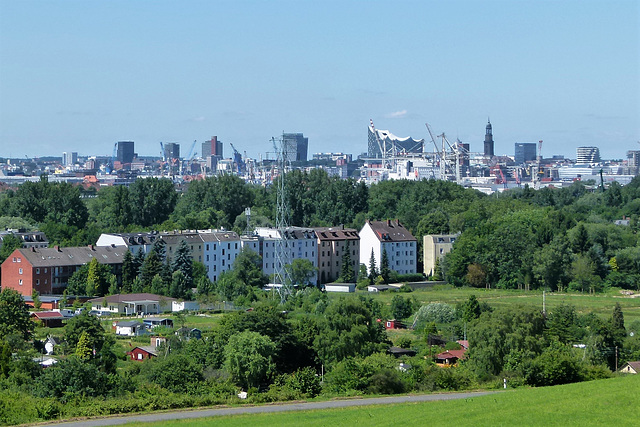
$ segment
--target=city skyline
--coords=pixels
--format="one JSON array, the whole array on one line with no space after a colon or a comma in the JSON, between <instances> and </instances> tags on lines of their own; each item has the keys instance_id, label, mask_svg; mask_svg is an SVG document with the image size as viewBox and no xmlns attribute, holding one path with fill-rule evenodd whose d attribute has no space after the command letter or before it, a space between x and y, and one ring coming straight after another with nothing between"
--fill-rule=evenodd
<instances>
[{"instance_id":1,"label":"city skyline","mask_svg":"<svg viewBox=\"0 0 640 427\"><path fill-rule=\"evenodd\" d=\"M230 152L229 141L252 158L273 150L269 139L285 132L300 132L309 138L309 153L334 151L358 154L367 151L367 128L371 118L377 129L387 129L401 137L424 139L427 152L432 150L425 121L438 133L470 144L471 151L482 152L487 117L491 119L496 155L514 154L514 143L544 141L542 155L560 154L573 159L579 146L599 146L602 158L625 159L626 151L640 149L639 5L637 1L526 1L410 2L192 2L34 2L0 1L0 157L60 156L62 152L76 152L80 155L110 155L116 141L135 141L136 152L143 156L159 156L159 141L181 142L184 152L195 139L197 149L214 134L224 143L227 156Z\"/></svg>"}]
</instances>

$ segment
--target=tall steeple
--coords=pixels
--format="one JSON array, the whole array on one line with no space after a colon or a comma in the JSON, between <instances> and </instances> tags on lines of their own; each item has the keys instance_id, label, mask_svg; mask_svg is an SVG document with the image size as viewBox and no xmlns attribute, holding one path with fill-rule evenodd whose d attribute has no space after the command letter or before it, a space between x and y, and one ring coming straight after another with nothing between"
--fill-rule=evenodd
<instances>
[{"instance_id":1,"label":"tall steeple","mask_svg":"<svg viewBox=\"0 0 640 427\"><path fill-rule=\"evenodd\" d=\"M493 157L494 155L494 143L492 133L492 126L489 119L488 118L488 123L486 127L486 130L484 144L484 156L489 157Z\"/></svg>"}]
</instances>

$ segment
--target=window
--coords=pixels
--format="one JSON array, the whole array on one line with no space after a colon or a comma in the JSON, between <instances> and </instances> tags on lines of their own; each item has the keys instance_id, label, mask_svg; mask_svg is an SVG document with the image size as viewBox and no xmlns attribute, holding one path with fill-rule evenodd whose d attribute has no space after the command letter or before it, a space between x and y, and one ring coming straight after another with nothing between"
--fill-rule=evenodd
<instances>
[{"instance_id":1,"label":"window","mask_svg":"<svg viewBox=\"0 0 640 427\"><path fill-rule=\"evenodd\" d=\"M143 355L142 353L138 353L137 356L138 360L142 360L143 359Z\"/></svg>"},{"instance_id":2,"label":"window","mask_svg":"<svg viewBox=\"0 0 640 427\"><path fill-rule=\"evenodd\" d=\"M15 257L13 257L12 262L15 262L13 263L17 262L17 258Z\"/></svg>"},{"instance_id":3,"label":"window","mask_svg":"<svg viewBox=\"0 0 640 427\"><path fill-rule=\"evenodd\" d=\"M206 255L206 261L208 262L210 260L210 256L208 255Z\"/></svg>"},{"instance_id":4,"label":"window","mask_svg":"<svg viewBox=\"0 0 640 427\"><path fill-rule=\"evenodd\" d=\"M206 250L209 251L210 247L209 248L209 244L206 245Z\"/></svg>"},{"instance_id":5,"label":"window","mask_svg":"<svg viewBox=\"0 0 640 427\"><path fill-rule=\"evenodd\" d=\"M45 274L49 271L48 270L47 268L44 268L44 272Z\"/></svg>"},{"instance_id":6,"label":"window","mask_svg":"<svg viewBox=\"0 0 640 427\"><path fill-rule=\"evenodd\" d=\"M40 274L40 269L38 268L36 268L36 274Z\"/></svg>"},{"instance_id":7,"label":"window","mask_svg":"<svg viewBox=\"0 0 640 427\"><path fill-rule=\"evenodd\" d=\"M21 263L21 259L19 256L17 259L18 264L19 263Z\"/></svg>"},{"instance_id":8,"label":"window","mask_svg":"<svg viewBox=\"0 0 640 427\"><path fill-rule=\"evenodd\" d=\"M228 244L228 248L226 249L231 249L231 246L229 242Z\"/></svg>"},{"instance_id":9,"label":"window","mask_svg":"<svg viewBox=\"0 0 640 427\"><path fill-rule=\"evenodd\" d=\"M48 279L45 279L44 284L46 285L48 283Z\"/></svg>"},{"instance_id":10,"label":"window","mask_svg":"<svg viewBox=\"0 0 640 427\"><path fill-rule=\"evenodd\" d=\"M19 268L19 274L23 274L23 269L21 268Z\"/></svg>"},{"instance_id":11,"label":"window","mask_svg":"<svg viewBox=\"0 0 640 427\"><path fill-rule=\"evenodd\" d=\"M21 279L19 279L19 285L22 285L23 284L23 280Z\"/></svg>"},{"instance_id":12,"label":"window","mask_svg":"<svg viewBox=\"0 0 640 427\"><path fill-rule=\"evenodd\" d=\"M238 243L235 243L235 249L238 249Z\"/></svg>"},{"instance_id":13,"label":"window","mask_svg":"<svg viewBox=\"0 0 640 427\"><path fill-rule=\"evenodd\" d=\"M36 279L36 285L39 285L40 283L39 279Z\"/></svg>"}]
</instances>

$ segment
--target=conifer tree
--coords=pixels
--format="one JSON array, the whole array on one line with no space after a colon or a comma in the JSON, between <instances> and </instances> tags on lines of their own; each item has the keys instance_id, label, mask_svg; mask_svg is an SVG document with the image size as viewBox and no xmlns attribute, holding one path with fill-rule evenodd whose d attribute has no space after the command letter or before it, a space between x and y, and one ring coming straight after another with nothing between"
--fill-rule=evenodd
<instances>
[{"instance_id":1,"label":"conifer tree","mask_svg":"<svg viewBox=\"0 0 640 427\"><path fill-rule=\"evenodd\" d=\"M374 252L372 247L371 254L369 265L369 281L370 285L373 285L378 274L376 266L376 262Z\"/></svg>"},{"instance_id":2,"label":"conifer tree","mask_svg":"<svg viewBox=\"0 0 640 427\"><path fill-rule=\"evenodd\" d=\"M184 284L187 289L191 289L193 284L193 264L192 258L191 251L187 243L183 240L180 244L175 254L175 258L173 262L172 267L174 273L179 270L183 273L184 277Z\"/></svg>"},{"instance_id":3,"label":"conifer tree","mask_svg":"<svg viewBox=\"0 0 640 427\"><path fill-rule=\"evenodd\" d=\"M75 355L80 359L85 361L90 359L92 355L91 340L88 333L85 331L83 331L80 336L80 337L76 346Z\"/></svg>"},{"instance_id":4,"label":"conifer tree","mask_svg":"<svg viewBox=\"0 0 640 427\"><path fill-rule=\"evenodd\" d=\"M122 275L122 292L127 293L131 292L131 288L133 281L137 275L138 269L135 264L134 258L131 252L127 251L123 256Z\"/></svg>"},{"instance_id":5,"label":"conifer tree","mask_svg":"<svg viewBox=\"0 0 640 427\"><path fill-rule=\"evenodd\" d=\"M355 283L355 275L353 267L351 263L350 248L350 243L347 239L341 259L341 271L340 275L341 279L344 283Z\"/></svg>"},{"instance_id":6,"label":"conifer tree","mask_svg":"<svg viewBox=\"0 0 640 427\"><path fill-rule=\"evenodd\" d=\"M381 275L383 279L385 284L388 284L390 280L390 272L388 256L386 249L386 248L383 247L382 255L381 256L380 275Z\"/></svg>"}]
</instances>

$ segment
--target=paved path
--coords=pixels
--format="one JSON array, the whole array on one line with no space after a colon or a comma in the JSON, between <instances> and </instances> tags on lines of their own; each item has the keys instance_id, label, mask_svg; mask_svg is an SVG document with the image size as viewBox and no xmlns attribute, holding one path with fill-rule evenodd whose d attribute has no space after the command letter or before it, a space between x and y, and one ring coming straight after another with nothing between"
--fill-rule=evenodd
<instances>
[{"instance_id":1,"label":"paved path","mask_svg":"<svg viewBox=\"0 0 640 427\"><path fill-rule=\"evenodd\" d=\"M48 424L56 427L105 426L120 425L129 423L160 422L169 420L188 419L228 415L266 413L339 408L370 405L447 400L464 399L495 393L496 392L469 392L465 393L436 394L424 395L405 395L388 397L338 400L315 402L290 403L271 405L230 407L211 409L187 410L167 412L160 412L142 415L127 415L93 419L87 419L80 421L54 423Z\"/></svg>"}]
</instances>

